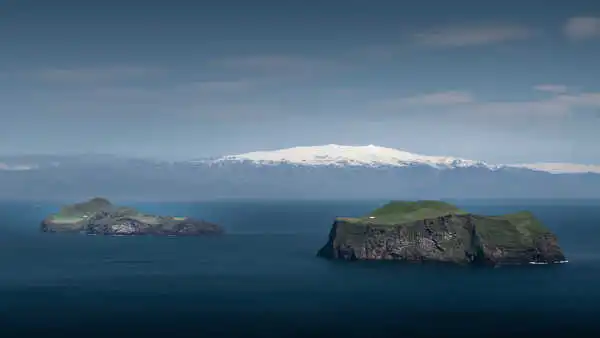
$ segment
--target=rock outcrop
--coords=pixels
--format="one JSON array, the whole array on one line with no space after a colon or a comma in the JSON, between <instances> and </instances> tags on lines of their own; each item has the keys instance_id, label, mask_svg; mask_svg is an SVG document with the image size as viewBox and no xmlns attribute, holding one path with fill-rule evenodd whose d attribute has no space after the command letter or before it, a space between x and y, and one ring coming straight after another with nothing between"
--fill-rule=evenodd
<instances>
[{"instance_id":1,"label":"rock outcrop","mask_svg":"<svg viewBox=\"0 0 600 338\"><path fill-rule=\"evenodd\" d=\"M185 217L161 216L144 214L132 208L115 206L107 200L102 198L95 198L86 202L65 206L58 213L49 216L41 222L41 230L45 232L75 232L102 235L157 235L180 236L191 236L215 234L220 234L224 232L220 226L202 220Z\"/></svg>"},{"instance_id":2,"label":"rock outcrop","mask_svg":"<svg viewBox=\"0 0 600 338\"><path fill-rule=\"evenodd\" d=\"M390 202L366 217L356 218L337 218L331 229L328 242L318 251L318 256L331 259L354 260L368 260L431 261L461 264L495 265L560 263L565 262L566 258L558 244L557 237L546 228L529 211L499 216L485 216L468 213L444 202L434 201L402 202Z\"/></svg>"}]
</instances>

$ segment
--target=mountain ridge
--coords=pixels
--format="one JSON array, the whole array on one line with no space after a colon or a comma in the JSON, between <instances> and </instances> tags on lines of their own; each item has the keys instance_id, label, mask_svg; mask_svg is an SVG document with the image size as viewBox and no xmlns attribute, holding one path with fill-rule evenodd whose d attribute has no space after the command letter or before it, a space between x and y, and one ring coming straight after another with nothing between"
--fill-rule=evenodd
<instances>
[{"instance_id":1,"label":"mountain ridge","mask_svg":"<svg viewBox=\"0 0 600 338\"><path fill-rule=\"evenodd\" d=\"M41 157L29 156L22 161L17 157L8 158L0 156L0 162L17 170L0 170L0 199L51 199L74 200L100 195L123 200L177 200L238 199L258 198L264 199L426 199L553 198L600 198L600 174L577 171L565 173L556 170L546 171L514 166L497 165L451 157L425 156L376 146L336 148L329 145L324 151L334 150L339 153L310 152L315 148L290 148L293 154L310 157L281 157L281 152L257 152L196 161L166 161L104 156L62 157ZM312 159L318 160L316 164L305 160Z\"/></svg>"},{"instance_id":2,"label":"mountain ridge","mask_svg":"<svg viewBox=\"0 0 600 338\"><path fill-rule=\"evenodd\" d=\"M403 150L373 145L361 146L352 146L333 144L318 146L301 146L261 151L255 151L233 155L217 156L192 160L184 160L172 161L121 156L106 154L52 155L20 155L0 156L0 171L26 171L40 169L44 167L59 167L74 161L86 162L111 161L123 164L132 163L152 162L162 166L194 164L198 165L249 164L260 166L286 165L303 166L364 167L396 167L427 166L437 169L478 168L484 168L492 171L513 168L544 172L554 174L600 174L600 164L584 164L561 162L544 162L501 164L495 164L484 161L452 156L437 156L417 154Z\"/></svg>"},{"instance_id":3,"label":"mountain ridge","mask_svg":"<svg viewBox=\"0 0 600 338\"><path fill-rule=\"evenodd\" d=\"M451 156L435 156L418 154L398 149L372 145L364 146L350 146L333 144L318 146L302 146L263 151L256 151L233 155L228 155L211 159L194 160L189 162L210 164L227 163L253 163L259 165L271 165L286 164L308 166L354 166L383 167L387 166L396 167L405 167L415 165L426 165L437 169L474 168L485 168L491 170L497 170L503 168L516 168L555 173L595 173L600 174L600 165L594 165L558 162L551 162L504 164L493 164L483 161Z\"/></svg>"}]
</instances>

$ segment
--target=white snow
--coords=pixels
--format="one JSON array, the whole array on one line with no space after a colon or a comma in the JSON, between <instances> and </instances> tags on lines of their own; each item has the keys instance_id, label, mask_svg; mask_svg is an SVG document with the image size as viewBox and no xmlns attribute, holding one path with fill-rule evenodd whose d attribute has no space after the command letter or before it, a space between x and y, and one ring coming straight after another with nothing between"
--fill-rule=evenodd
<instances>
[{"instance_id":1,"label":"white snow","mask_svg":"<svg viewBox=\"0 0 600 338\"><path fill-rule=\"evenodd\" d=\"M346 146L334 144L319 146L296 147L269 151L259 151L242 154L226 156L213 161L214 162L243 161L249 161L261 164L279 164L283 163L303 165L366 166L396 166L401 167L413 165L428 165L439 169L463 167L483 167L496 170L498 166L490 165L484 162L445 156L429 156L416 154L401 150L372 145L364 146Z\"/></svg>"},{"instance_id":2,"label":"white snow","mask_svg":"<svg viewBox=\"0 0 600 338\"><path fill-rule=\"evenodd\" d=\"M211 163L236 162L247 161L262 165L290 164L308 166L362 166L375 167L390 166L401 167L419 165L426 165L440 169L446 169L472 167L486 168L490 170L496 170L507 167L528 169L556 174L563 173L595 173L600 174L600 165L591 165L567 163L500 164L490 164L482 161L446 156L431 156L412 153L402 150L372 145L364 146L348 146L333 144L318 146L306 146L267 151L258 151L235 155L224 156L215 160L207 161Z\"/></svg>"},{"instance_id":3,"label":"white snow","mask_svg":"<svg viewBox=\"0 0 600 338\"><path fill-rule=\"evenodd\" d=\"M519 164L507 165L511 167L525 168L538 171L542 171L559 174L562 173L596 173L600 174L600 165L572 164L574 163L534 163L530 164Z\"/></svg>"},{"instance_id":4,"label":"white snow","mask_svg":"<svg viewBox=\"0 0 600 338\"><path fill-rule=\"evenodd\" d=\"M33 165L13 165L4 163L0 163L0 170L9 171L24 171L33 170L37 168L37 166Z\"/></svg>"}]
</instances>

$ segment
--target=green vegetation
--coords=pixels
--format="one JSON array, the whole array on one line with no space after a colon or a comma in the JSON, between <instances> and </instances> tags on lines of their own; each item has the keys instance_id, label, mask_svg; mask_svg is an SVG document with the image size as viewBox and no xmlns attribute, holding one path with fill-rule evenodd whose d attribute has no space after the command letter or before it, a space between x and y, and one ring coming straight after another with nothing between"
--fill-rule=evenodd
<instances>
[{"instance_id":1,"label":"green vegetation","mask_svg":"<svg viewBox=\"0 0 600 338\"><path fill-rule=\"evenodd\" d=\"M338 218L338 220L350 223L365 223L381 225L393 225L407 223L430 218L435 218L452 214L467 214L467 212L461 210L455 206L442 201L425 200L421 201L393 201L375 210L368 215L358 218Z\"/></svg>"},{"instance_id":2,"label":"green vegetation","mask_svg":"<svg viewBox=\"0 0 600 338\"><path fill-rule=\"evenodd\" d=\"M422 200L424 201L393 201L377 209L365 216L357 218L347 218L341 217L336 220L345 222L344 231L350 234L360 234L366 225L375 226L409 225L420 220L431 219L449 215L465 215L470 214L449 203L438 201ZM509 247L518 247L530 241L534 238L550 232L535 217L532 213L525 211L517 213L497 216L472 215L476 222L478 234L485 240L491 240Z\"/></svg>"},{"instance_id":3,"label":"green vegetation","mask_svg":"<svg viewBox=\"0 0 600 338\"><path fill-rule=\"evenodd\" d=\"M538 221L532 213L528 212L521 212L517 213L498 216L474 216L477 221L477 232L482 239L498 244L506 248L517 248L526 245L530 245L534 238L537 238L542 235L550 233L550 231Z\"/></svg>"},{"instance_id":4,"label":"green vegetation","mask_svg":"<svg viewBox=\"0 0 600 338\"><path fill-rule=\"evenodd\" d=\"M531 242L530 236L525 236L518 230L516 226L507 219L499 217L475 216L477 233L482 242L499 246L506 249L514 249L522 247Z\"/></svg>"},{"instance_id":5,"label":"green vegetation","mask_svg":"<svg viewBox=\"0 0 600 338\"><path fill-rule=\"evenodd\" d=\"M489 218L502 219L508 221L516 227L518 231L525 235L539 235L548 233L549 231L540 221L536 219L534 215L530 212L526 211L516 213L498 216L492 216Z\"/></svg>"},{"instance_id":6,"label":"green vegetation","mask_svg":"<svg viewBox=\"0 0 600 338\"><path fill-rule=\"evenodd\" d=\"M109 210L114 207L109 201L103 198L94 198L86 202L70 205L64 206L55 217L62 218L67 218L76 217L80 218L86 215L104 210Z\"/></svg>"},{"instance_id":7,"label":"green vegetation","mask_svg":"<svg viewBox=\"0 0 600 338\"><path fill-rule=\"evenodd\" d=\"M121 207L113 205L107 200L103 198L94 198L85 202L63 206L59 212L48 217L48 221L66 226L74 226L82 223L89 217L93 216L96 212L106 211L111 213L111 217L116 220L123 219L130 219L139 221L139 222L151 225L158 225L170 222L174 224L178 222L185 221L188 217L162 217L144 214L133 208L129 207Z\"/></svg>"}]
</instances>

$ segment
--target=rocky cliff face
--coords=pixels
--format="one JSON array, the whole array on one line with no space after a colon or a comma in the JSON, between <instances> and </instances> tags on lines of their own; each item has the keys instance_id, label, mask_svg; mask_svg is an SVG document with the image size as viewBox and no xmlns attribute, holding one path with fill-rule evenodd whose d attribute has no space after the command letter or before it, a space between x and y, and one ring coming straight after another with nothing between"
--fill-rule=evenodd
<instances>
[{"instance_id":1,"label":"rocky cliff face","mask_svg":"<svg viewBox=\"0 0 600 338\"><path fill-rule=\"evenodd\" d=\"M343 220L336 220L332 227L327 244L318 252L319 256L332 259L355 260L435 261L462 264L503 265L508 264L553 263L561 262L566 260L559 246L555 235L543 229L521 227L505 219L468 214L458 215L451 214L443 216L394 225L363 221L359 222Z\"/></svg>"},{"instance_id":2,"label":"rocky cliff face","mask_svg":"<svg viewBox=\"0 0 600 338\"><path fill-rule=\"evenodd\" d=\"M215 234L221 234L225 231L218 225L201 220L185 217L162 216L143 214L132 208L114 206L107 201L103 203L97 203L100 199L96 198L87 202L64 207L58 214L51 215L42 221L41 230L45 232L77 232L97 235L154 235L189 236Z\"/></svg>"}]
</instances>

